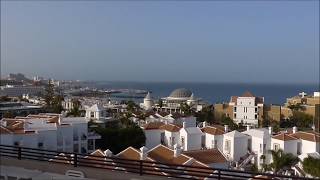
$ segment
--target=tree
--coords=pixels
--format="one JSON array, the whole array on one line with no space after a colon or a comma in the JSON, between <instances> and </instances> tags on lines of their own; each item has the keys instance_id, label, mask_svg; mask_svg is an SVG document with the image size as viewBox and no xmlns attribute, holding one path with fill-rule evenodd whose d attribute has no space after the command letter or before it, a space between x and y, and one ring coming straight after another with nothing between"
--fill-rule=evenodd
<instances>
[{"instance_id":1,"label":"tree","mask_svg":"<svg viewBox=\"0 0 320 180\"><path fill-rule=\"evenodd\" d=\"M54 96L51 108L53 113L57 113L59 114L64 110L62 104L62 102L64 99L62 95L57 95L55 96Z\"/></svg>"},{"instance_id":2,"label":"tree","mask_svg":"<svg viewBox=\"0 0 320 180\"><path fill-rule=\"evenodd\" d=\"M320 159L316 159L309 156L308 157L304 159L302 163L304 171L309 174L316 177L320 177Z\"/></svg>"},{"instance_id":3,"label":"tree","mask_svg":"<svg viewBox=\"0 0 320 180\"><path fill-rule=\"evenodd\" d=\"M104 128L100 127L94 128L94 131L101 135L101 139L96 140L96 147L102 149L109 149L114 153L118 153L130 146L134 147L135 148L139 148L145 144L145 140L146 138L144 133L142 129L133 123L132 125L127 127L128 128L118 127L110 127Z\"/></svg>"},{"instance_id":4,"label":"tree","mask_svg":"<svg viewBox=\"0 0 320 180\"><path fill-rule=\"evenodd\" d=\"M181 111L186 115L193 115L195 113L193 109L186 103L181 103L180 106Z\"/></svg>"},{"instance_id":5,"label":"tree","mask_svg":"<svg viewBox=\"0 0 320 180\"><path fill-rule=\"evenodd\" d=\"M290 153L284 153L281 149L276 151L274 150L269 150L272 156L272 162L269 166L273 171L275 174L279 174L283 169L288 168L288 169L290 168L299 162L299 158Z\"/></svg>"},{"instance_id":6,"label":"tree","mask_svg":"<svg viewBox=\"0 0 320 180\"><path fill-rule=\"evenodd\" d=\"M291 117L290 116L290 121L292 121L292 124L295 126L302 128L310 128L312 126L313 120L313 116L300 111L293 111L293 113Z\"/></svg>"},{"instance_id":7,"label":"tree","mask_svg":"<svg viewBox=\"0 0 320 180\"><path fill-rule=\"evenodd\" d=\"M132 112L139 107L137 105L134 101L130 100L128 101L127 101L126 105L127 103L127 111Z\"/></svg>"},{"instance_id":8,"label":"tree","mask_svg":"<svg viewBox=\"0 0 320 180\"><path fill-rule=\"evenodd\" d=\"M197 121L200 122L206 121L206 122L210 123L214 123L215 119L214 113L212 105L210 106L204 107L201 111L196 113Z\"/></svg>"},{"instance_id":9,"label":"tree","mask_svg":"<svg viewBox=\"0 0 320 180\"><path fill-rule=\"evenodd\" d=\"M71 110L69 111L71 112L68 112L67 116L70 116L71 115L75 117L80 117L81 115L81 109L80 111L81 102L77 99L72 99L72 105L73 105Z\"/></svg>"},{"instance_id":10,"label":"tree","mask_svg":"<svg viewBox=\"0 0 320 180\"><path fill-rule=\"evenodd\" d=\"M52 80L49 80L47 85L45 89L45 99L46 105L47 107L51 107L53 103L54 95L54 86L52 82L50 81Z\"/></svg>"},{"instance_id":11,"label":"tree","mask_svg":"<svg viewBox=\"0 0 320 180\"><path fill-rule=\"evenodd\" d=\"M161 109L163 106L163 101L164 100L160 99L158 101L158 105Z\"/></svg>"},{"instance_id":12,"label":"tree","mask_svg":"<svg viewBox=\"0 0 320 180\"><path fill-rule=\"evenodd\" d=\"M15 117L13 113L9 111L7 111L3 114L3 118L14 118Z\"/></svg>"},{"instance_id":13,"label":"tree","mask_svg":"<svg viewBox=\"0 0 320 180\"><path fill-rule=\"evenodd\" d=\"M222 115L221 122L219 122L223 125L228 125L228 127L232 130L240 129L239 128L239 126L235 123L234 122L230 117L226 117L225 115Z\"/></svg>"},{"instance_id":14,"label":"tree","mask_svg":"<svg viewBox=\"0 0 320 180\"><path fill-rule=\"evenodd\" d=\"M62 102L64 100L63 96L59 94L60 95L55 95L54 86L50 79L45 89L45 97L46 107L47 111L55 113L59 113L59 114L63 111Z\"/></svg>"}]
</instances>

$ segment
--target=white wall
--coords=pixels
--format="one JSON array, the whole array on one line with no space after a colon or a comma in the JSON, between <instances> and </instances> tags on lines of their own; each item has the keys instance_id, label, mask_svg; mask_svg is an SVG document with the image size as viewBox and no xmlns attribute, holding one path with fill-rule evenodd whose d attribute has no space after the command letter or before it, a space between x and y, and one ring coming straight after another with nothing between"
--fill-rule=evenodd
<instances>
[{"instance_id":1,"label":"white wall","mask_svg":"<svg viewBox=\"0 0 320 180\"><path fill-rule=\"evenodd\" d=\"M233 119L237 122L235 123L241 123L242 120L244 124L245 123L257 125L258 123L258 106L255 105L255 97L238 97L237 99L236 112L235 110L236 116L237 117ZM255 110L257 107L257 113ZM257 118L254 116L257 115Z\"/></svg>"},{"instance_id":2,"label":"white wall","mask_svg":"<svg viewBox=\"0 0 320 180\"><path fill-rule=\"evenodd\" d=\"M218 148L221 152L223 149L223 135L214 135L206 133L205 134L205 141L206 147L207 149ZM215 139L217 142L217 147L214 147L214 143Z\"/></svg>"},{"instance_id":3,"label":"white wall","mask_svg":"<svg viewBox=\"0 0 320 180\"><path fill-rule=\"evenodd\" d=\"M156 129L154 130L143 130L145 134L146 138L146 141L145 146L149 149L150 149L160 144L161 144L161 132L164 132L161 130Z\"/></svg>"},{"instance_id":4,"label":"white wall","mask_svg":"<svg viewBox=\"0 0 320 180\"><path fill-rule=\"evenodd\" d=\"M319 149L317 149L317 142L308 141L304 140L301 140L301 152L302 154L307 153L319 152ZM319 141L318 144L319 146Z\"/></svg>"}]
</instances>

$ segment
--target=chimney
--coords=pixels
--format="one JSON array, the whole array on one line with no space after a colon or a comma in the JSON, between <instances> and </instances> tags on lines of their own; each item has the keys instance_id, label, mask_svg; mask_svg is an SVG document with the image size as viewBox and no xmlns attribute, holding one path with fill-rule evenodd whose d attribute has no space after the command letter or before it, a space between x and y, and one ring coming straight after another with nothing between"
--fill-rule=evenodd
<instances>
[{"instance_id":1,"label":"chimney","mask_svg":"<svg viewBox=\"0 0 320 180\"><path fill-rule=\"evenodd\" d=\"M108 149L104 151L105 156L108 157L112 157L113 155L112 151L111 151Z\"/></svg>"},{"instance_id":2,"label":"chimney","mask_svg":"<svg viewBox=\"0 0 320 180\"><path fill-rule=\"evenodd\" d=\"M293 128L293 133L296 133L298 129L297 128L295 125Z\"/></svg>"},{"instance_id":3,"label":"chimney","mask_svg":"<svg viewBox=\"0 0 320 180\"><path fill-rule=\"evenodd\" d=\"M140 155L140 160L145 160L147 157L147 151L148 149L144 146L140 148L140 152L141 150Z\"/></svg>"},{"instance_id":4,"label":"chimney","mask_svg":"<svg viewBox=\"0 0 320 180\"><path fill-rule=\"evenodd\" d=\"M207 126L207 122L205 120L203 123L203 127L206 127Z\"/></svg>"},{"instance_id":5,"label":"chimney","mask_svg":"<svg viewBox=\"0 0 320 180\"><path fill-rule=\"evenodd\" d=\"M178 157L181 153L181 151L180 146L179 148L177 144L175 144L174 147L174 157Z\"/></svg>"},{"instance_id":6,"label":"chimney","mask_svg":"<svg viewBox=\"0 0 320 180\"><path fill-rule=\"evenodd\" d=\"M269 126L268 129L270 135L272 135L273 132L271 131L273 131L271 126Z\"/></svg>"},{"instance_id":7,"label":"chimney","mask_svg":"<svg viewBox=\"0 0 320 180\"><path fill-rule=\"evenodd\" d=\"M228 126L229 125L224 125L225 134L226 133L229 131Z\"/></svg>"},{"instance_id":8,"label":"chimney","mask_svg":"<svg viewBox=\"0 0 320 180\"><path fill-rule=\"evenodd\" d=\"M183 122L183 128L186 128L186 122Z\"/></svg>"},{"instance_id":9,"label":"chimney","mask_svg":"<svg viewBox=\"0 0 320 180\"><path fill-rule=\"evenodd\" d=\"M250 129L250 125L245 126L247 127L247 131L251 130Z\"/></svg>"}]
</instances>

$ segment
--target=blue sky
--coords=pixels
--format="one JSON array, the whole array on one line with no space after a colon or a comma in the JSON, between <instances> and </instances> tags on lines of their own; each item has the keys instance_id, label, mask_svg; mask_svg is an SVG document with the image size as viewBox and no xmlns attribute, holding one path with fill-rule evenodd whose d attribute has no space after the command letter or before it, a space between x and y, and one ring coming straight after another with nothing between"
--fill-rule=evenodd
<instances>
[{"instance_id":1,"label":"blue sky","mask_svg":"<svg viewBox=\"0 0 320 180\"><path fill-rule=\"evenodd\" d=\"M59 79L103 80L112 81L171 81L216 82L303 83L317 83L319 79L319 1L239 1L199 1L137 1L133 2L127 1L116 2L112 1L52 1L42 2L36 1L20 2L1 1L1 66L2 74L13 72L21 72L30 76L37 75Z\"/></svg>"}]
</instances>

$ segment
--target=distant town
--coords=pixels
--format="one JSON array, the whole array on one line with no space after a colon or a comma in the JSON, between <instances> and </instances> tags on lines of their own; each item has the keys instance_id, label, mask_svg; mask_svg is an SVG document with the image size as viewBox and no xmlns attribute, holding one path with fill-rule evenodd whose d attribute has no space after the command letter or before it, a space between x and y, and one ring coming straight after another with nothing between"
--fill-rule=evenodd
<instances>
[{"instance_id":1,"label":"distant town","mask_svg":"<svg viewBox=\"0 0 320 180\"><path fill-rule=\"evenodd\" d=\"M239 176L241 172L253 179L260 178L271 179L275 176L287 176L315 178L320 176L319 172L320 160L320 93L318 88L313 92L299 92L293 97L286 97L287 101L283 105L266 104L264 97L256 96L248 90L242 94L230 94L230 102L211 104L198 97L190 90L183 87L174 90L165 97L154 98L149 90L139 89L100 89L81 81L62 81L39 77L27 78L24 74L10 74L1 80L0 99L0 123L1 143L0 153L9 157L2 160L9 166L15 166L11 152L17 152L18 159L30 159L39 160L38 164L34 161L34 167L41 169L41 161L57 164L62 163L64 168L75 167L62 175L61 178L73 177L98 179L102 168L136 174L156 175L161 177L204 179L217 179L216 175L223 179ZM51 155L36 156L30 154L32 150L39 150L38 155L50 151ZM94 172L84 169L76 169L80 165L98 169ZM139 163L126 165L124 159L130 162ZM55 173L61 174L59 170L58 164ZM133 168L140 163L140 169ZM52 176L42 174L43 178ZM146 168L141 163L149 164ZM142 101L134 101L138 97ZM135 176L126 174L131 177Z\"/></svg>"}]
</instances>

